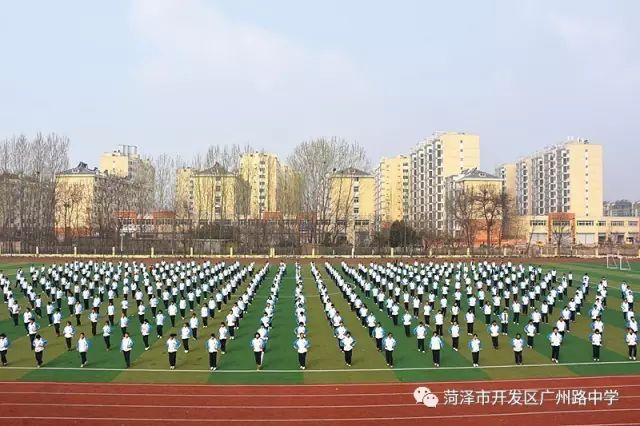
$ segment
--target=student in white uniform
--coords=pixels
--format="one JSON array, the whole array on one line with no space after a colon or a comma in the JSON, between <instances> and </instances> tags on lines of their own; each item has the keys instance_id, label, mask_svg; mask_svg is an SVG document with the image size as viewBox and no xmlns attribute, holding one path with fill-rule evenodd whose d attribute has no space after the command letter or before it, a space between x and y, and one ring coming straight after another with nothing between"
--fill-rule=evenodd
<instances>
[{"instance_id":1,"label":"student in white uniform","mask_svg":"<svg viewBox=\"0 0 640 426\"><path fill-rule=\"evenodd\" d=\"M625 341L628 347L628 356L629 360L636 360L637 352L637 334L632 328L628 328L625 337Z\"/></svg>"},{"instance_id":2,"label":"student in white uniform","mask_svg":"<svg viewBox=\"0 0 640 426\"><path fill-rule=\"evenodd\" d=\"M602 344L602 335L599 329L596 328L592 334L590 335L590 339L592 346L592 350L593 360L597 362L600 360L600 351Z\"/></svg>"},{"instance_id":3,"label":"student in white uniform","mask_svg":"<svg viewBox=\"0 0 640 426\"><path fill-rule=\"evenodd\" d=\"M298 338L294 343L294 347L298 354L299 365L302 370L306 369L306 358L310 345L304 334L300 334Z\"/></svg>"},{"instance_id":4,"label":"student in white uniform","mask_svg":"<svg viewBox=\"0 0 640 426\"><path fill-rule=\"evenodd\" d=\"M548 335L548 340L550 341L552 352L551 358L552 362L558 363L559 361L560 346L562 342L563 338L557 327L554 327L552 333Z\"/></svg>"},{"instance_id":5,"label":"student in white uniform","mask_svg":"<svg viewBox=\"0 0 640 426\"><path fill-rule=\"evenodd\" d=\"M142 338L143 338L144 348L145 351L148 351L150 347L149 341L149 337L151 330L151 326L146 318L145 318L140 327Z\"/></svg>"},{"instance_id":6,"label":"student in white uniform","mask_svg":"<svg viewBox=\"0 0 640 426\"><path fill-rule=\"evenodd\" d=\"M263 359L264 351L264 342L258 333L256 333L250 344L253 351L256 364L256 369L259 370L262 368Z\"/></svg>"},{"instance_id":7,"label":"student in white uniform","mask_svg":"<svg viewBox=\"0 0 640 426\"><path fill-rule=\"evenodd\" d=\"M517 333L514 339L512 339L512 347L514 352L515 362L516 365L522 365L523 363L523 356L522 356L524 345L524 341L522 338L520 333Z\"/></svg>"},{"instance_id":8,"label":"student in white uniform","mask_svg":"<svg viewBox=\"0 0 640 426\"><path fill-rule=\"evenodd\" d=\"M176 365L177 355L178 348L180 347L180 342L179 342L175 333L171 333L166 343L169 362L169 366L170 370L174 370Z\"/></svg>"},{"instance_id":9,"label":"student in white uniform","mask_svg":"<svg viewBox=\"0 0 640 426\"><path fill-rule=\"evenodd\" d=\"M475 333L470 341L469 340L468 346L471 351L472 355L472 360L474 368L479 366L479 355L482 348L481 346L481 342L478 337Z\"/></svg>"},{"instance_id":10,"label":"student in white uniform","mask_svg":"<svg viewBox=\"0 0 640 426\"><path fill-rule=\"evenodd\" d=\"M67 325L64 327L63 332L63 336L64 336L67 348L68 351L72 351L72 339L75 334L75 330L73 326L72 325L71 321L67 321Z\"/></svg>"},{"instance_id":11,"label":"student in white uniform","mask_svg":"<svg viewBox=\"0 0 640 426\"><path fill-rule=\"evenodd\" d=\"M125 362L126 368L130 368L131 364L130 356L134 343L133 341L127 332L125 332L121 340L120 349L123 354Z\"/></svg>"},{"instance_id":12,"label":"student in white uniform","mask_svg":"<svg viewBox=\"0 0 640 426\"><path fill-rule=\"evenodd\" d=\"M383 342L383 346L385 351L386 365L393 368L393 353L395 349L396 345L396 340L393 336L392 333L388 333L386 337Z\"/></svg>"},{"instance_id":13,"label":"student in white uniform","mask_svg":"<svg viewBox=\"0 0 640 426\"><path fill-rule=\"evenodd\" d=\"M424 353L425 351L426 328L423 322L420 322L418 326L414 329L414 333L415 333L417 339L417 343L418 351Z\"/></svg>"},{"instance_id":14,"label":"student in white uniform","mask_svg":"<svg viewBox=\"0 0 640 426\"><path fill-rule=\"evenodd\" d=\"M355 339L351 335L348 331L341 341L340 345L344 353L345 360L345 364L349 367L351 367L352 361L352 357L353 349L356 343Z\"/></svg>"},{"instance_id":15,"label":"student in white uniform","mask_svg":"<svg viewBox=\"0 0 640 426\"><path fill-rule=\"evenodd\" d=\"M182 344L185 353L189 353L189 340L191 336L191 330L186 322L182 326L181 331L181 336Z\"/></svg>"},{"instance_id":16,"label":"student in white uniform","mask_svg":"<svg viewBox=\"0 0 640 426\"><path fill-rule=\"evenodd\" d=\"M0 334L0 360L2 364L2 366L6 366L8 365L7 356L8 349L10 345L10 341L4 333Z\"/></svg>"},{"instance_id":17,"label":"student in white uniform","mask_svg":"<svg viewBox=\"0 0 640 426\"><path fill-rule=\"evenodd\" d=\"M429 346L432 352L433 363L435 367L440 367L440 354L442 347L443 349L444 344L441 338L437 332L433 332L433 334L430 340Z\"/></svg>"},{"instance_id":18,"label":"student in white uniform","mask_svg":"<svg viewBox=\"0 0 640 426\"><path fill-rule=\"evenodd\" d=\"M452 347L454 351L458 351L459 350L459 346L460 328L456 321L451 326L449 330L450 334L452 338Z\"/></svg>"},{"instance_id":19,"label":"student in white uniform","mask_svg":"<svg viewBox=\"0 0 640 426\"><path fill-rule=\"evenodd\" d=\"M42 366L43 362L43 357L45 349L48 343L44 338L43 339L39 333L35 337L33 344L35 357L38 369Z\"/></svg>"},{"instance_id":20,"label":"student in white uniform","mask_svg":"<svg viewBox=\"0 0 640 426\"><path fill-rule=\"evenodd\" d=\"M76 345L78 353L80 354L81 360L81 364L80 368L86 366L87 362L87 355L89 348L90 343L89 342L86 338L84 333L82 331L80 334Z\"/></svg>"},{"instance_id":21,"label":"student in white uniform","mask_svg":"<svg viewBox=\"0 0 640 426\"><path fill-rule=\"evenodd\" d=\"M209 339L206 340L205 344L205 348L209 355L209 367L211 371L215 371L217 368L217 354L220 349L220 341L216 337L214 333L212 333Z\"/></svg>"},{"instance_id":22,"label":"student in white uniform","mask_svg":"<svg viewBox=\"0 0 640 426\"><path fill-rule=\"evenodd\" d=\"M111 331L111 326L109 321L105 321L105 322L102 329L103 338L105 343L106 350L110 352L111 345L110 338L112 330Z\"/></svg>"}]
</instances>

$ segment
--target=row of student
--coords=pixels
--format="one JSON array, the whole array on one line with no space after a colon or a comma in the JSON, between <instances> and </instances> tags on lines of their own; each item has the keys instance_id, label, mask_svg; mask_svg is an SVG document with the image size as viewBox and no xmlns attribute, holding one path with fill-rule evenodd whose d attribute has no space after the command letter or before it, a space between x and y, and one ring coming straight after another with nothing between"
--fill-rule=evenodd
<instances>
[{"instance_id":1,"label":"row of student","mask_svg":"<svg viewBox=\"0 0 640 426\"><path fill-rule=\"evenodd\" d=\"M562 332L570 330L570 323L576 319L576 311L578 315L582 301L582 295L578 304L571 299L568 306L565 306L561 313L561 317L556 325ZM549 307L544 301L542 307L544 313L539 313L535 307L530 316L537 328L542 321L548 322ZM604 304L598 296L590 312L594 323L602 322L600 314L604 311ZM442 299L440 312L435 314L435 322L438 333L442 335L442 329L447 300L445 294ZM393 318L396 325L399 308L390 296L386 301L388 314ZM468 334L473 333L473 324L475 320L474 309L469 308L465 316ZM509 318L509 312L505 310L500 313L500 320L503 335L507 333ZM433 300L424 305L424 322L429 325ZM403 314L403 324L405 328L405 332L408 336L412 318L408 311ZM485 318L487 326L492 326L491 307L485 302L484 309ZM458 322L459 307L457 300L452 307L451 323ZM628 313L628 326L637 331L637 324L632 313ZM512 306L516 307L514 315L514 323L519 323L520 308L516 299ZM354 269L345 266L346 272L354 276L357 282L364 282ZM581 294L588 289L588 275L580 288L575 291ZM384 292L379 292L377 300L385 300ZM335 272L334 277L339 283L343 279ZM600 284L606 288L606 279ZM630 291L625 283L625 292ZM470 298L474 298L472 293ZM332 268L329 264L328 268Z\"/></svg>"},{"instance_id":2,"label":"row of student","mask_svg":"<svg viewBox=\"0 0 640 426\"><path fill-rule=\"evenodd\" d=\"M331 298L327 289L315 264L311 263L310 266L312 275L319 293L329 325L333 328L338 347L343 353L346 367L351 367L353 362L353 351L356 344L356 340L351 333L346 327L339 312L332 303Z\"/></svg>"},{"instance_id":3,"label":"row of student","mask_svg":"<svg viewBox=\"0 0 640 426\"><path fill-rule=\"evenodd\" d=\"M266 303L263 315L260 320L260 324L254 335L254 337L250 342L250 346L253 352L257 370L261 370L264 360L264 354L267 348L267 344L269 337L269 333L280 289L281 278L286 274L286 265L281 262L278 272L274 278Z\"/></svg>"},{"instance_id":4,"label":"row of student","mask_svg":"<svg viewBox=\"0 0 640 426\"><path fill-rule=\"evenodd\" d=\"M599 315L594 318L591 327L593 332L588 338L592 344L594 361L599 361L599 355L602 342L604 324ZM494 349L498 349L499 335L508 335L508 313L502 312L500 317L501 323L500 327L495 320L487 327ZM433 353L435 366L439 366L439 351L441 347L441 342L443 318L442 312L437 312L436 317L436 330L431 340L430 346L437 349ZM533 348L533 339L535 334L539 334L539 326L540 318L535 310L532 313L532 318L525 328L528 346ZM631 315L631 326L628 333L625 337L627 343L632 342L629 346L629 359L635 359L634 355L636 348L637 325ZM569 328L570 321L575 319L574 315L568 315L567 308L556 324L556 330L562 337ZM454 313L450 330L452 337L452 345L454 350L458 350L459 330L456 317ZM423 352L426 329L425 324L421 322L414 330L418 338L418 350ZM335 278L340 289L348 288L340 278L339 274L327 263L327 271ZM467 314L467 331L470 336L473 332L473 314L470 310ZM403 317L406 335L409 335L409 327L411 323L411 315L406 311ZM591 312L602 313L602 307L598 305L601 298L597 297ZM516 348L525 345L519 333L513 344ZM516 364L522 364L521 351L516 351ZM557 362L557 355L552 357L552 361ZM582 285L586 287L586 279ZM378 330L378 338L382 336ZM622 292L629 291L626 287Z\"/></svg>"}]
</instances>

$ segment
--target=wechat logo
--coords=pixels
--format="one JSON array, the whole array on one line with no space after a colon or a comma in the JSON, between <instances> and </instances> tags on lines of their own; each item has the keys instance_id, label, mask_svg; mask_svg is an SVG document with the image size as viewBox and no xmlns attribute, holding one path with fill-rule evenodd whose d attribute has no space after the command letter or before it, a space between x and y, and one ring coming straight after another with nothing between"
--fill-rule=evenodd
<instances>
[{"instance_id":1,"label":"wechat logo","mask_svg":"<svg viewBox=\"0 0 640 426\"><path fill-rule=\"evenodd\" d=\"M426 407L433 408L437 406L439 399L437 395L431 392L429 388L422 386L415 389L413 393L414 398L417 403L423 403Z\"/></svg>"}]
</instances>

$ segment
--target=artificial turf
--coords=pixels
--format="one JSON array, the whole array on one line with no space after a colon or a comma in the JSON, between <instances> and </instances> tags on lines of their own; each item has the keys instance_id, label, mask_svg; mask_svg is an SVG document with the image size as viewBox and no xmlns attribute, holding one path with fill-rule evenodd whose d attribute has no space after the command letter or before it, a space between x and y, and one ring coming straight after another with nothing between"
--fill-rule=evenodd
<instances>
[{"instance_id":1,"label":"artificial turf","mask_svg":"<svg viewBox=\"0 0 640 426\"><path fill-rule=\"evenodd\" d=\"M0 330L12 340L9 352L9 367L0 368L0 380L97 382L214 383L257 384L264 383L318 383L481 380L513 378L640 374L640 362L627 361L624 322L620 308L619 284L625 279L636 291L640 272L611 270L602 265L586 263L543 264L544 271L555 266L559 276L572 270L574 276L574 286L568 290L571 296L584 271L590 275L593 287L603 275L609 280L608 307L604 313L605 337L600 363L593 363L591 356L589 307L593 302L595 292L591 291L585 301L582 315L573 323L562 347L560 365L550 365L550 349L546 337L562 306L562 302L558 302L548 325L542 324L533 349L524 349L524 366L513 366L513 353L509 343L512 336L519 332L523 334L524 314L519 326L509 324L509 337L500 335L500 349L493 350L482 314L477 316L475 329L483 343L480 368L471 368L471 355L466 346L468 339L462 324L459 352L452 351L448 332L444 337L445 343L440 368L433 368L429 351L423 354L417 351L415 337L405 337L402 325L395 326L385 312L379 310L372 300L360 295L386 330L393 332L398 341L394 370L386 367L383 354L377 352L374 342L362 326L335 284L324 271L324 265L317 264L334 305L342 314L345 324L357 341L351 368L347 367L324 312L316 285L308 265L301 265L306 300L308 337L311 343L307 371L298 370L297 355L292 346L296 323L294 311L295 268L290 264L282 280L262 371L256 371L253 356L249 343L258 325L277 268L273 265L243 319L235 340L229 340L226 354L220 356L218 372L209 373L203 339L217 329L225 308L210 321L208 329L200 328L200 341L192 342L189 354L178 352L177 370L169 372L164 340L158 341L152 332L150 350L144 352L136 313L130 311L129 329L136 344L132 353L132 369L125 369L122 355L119 351L120 329L113 326L112 351L106 352L101 335L91 337L92 345L88 355L89 362L86 368L81 368L78 352L67 352L63 338L56 337L46 318L39 318L40 334L50 342L45 352L43 368L37 369L22 322L15 328L6 309L0 309ZM4 264L0 268L13 281L17 269L30 265ZM81 326L76 328L76 337L81 331L90 336L90 324L84 312ZM228 302L227 308L240 296L246 287L245 282ZM178 330L165 326L165 337ZM24 306L21 293L16 291L20 304ZM332 265L340 272L340 266L337 262ZM466 307L464 297L461 313Z\"/></svg>"}]
</instances>

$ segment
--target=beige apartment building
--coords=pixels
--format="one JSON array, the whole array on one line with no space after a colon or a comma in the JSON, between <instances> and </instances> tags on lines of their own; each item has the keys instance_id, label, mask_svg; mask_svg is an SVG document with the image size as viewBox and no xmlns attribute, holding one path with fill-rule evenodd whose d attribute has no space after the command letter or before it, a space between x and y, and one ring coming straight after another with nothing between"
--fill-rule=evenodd
<instances>
[{"instance_id":1,"label":"beige apartment building","mask_svg":"<svg viewBox=\"0 0 640 426\"><path fill-rule=\"evenodd\" d=\"M55 180L55 230L57 238L67 238L83 236L90 236L92 227L94 204L98 182L106 176L96 168L89 168L86 163L80 162L77 166L57 174Z\"/></svg>"},{"instance_id":2,"label":"beige apartment building","mask_svg":"<svg viewBox=\"0 0 640 426\"><path fill-rule=\"evenodd\" d=\"M99 161L99 169L101 173L111 176L124 177L128 177L133 179L145 177L145 174L149 174L153 178L154 169L150 161L142 158L139 154L136 146L128 145L120 145L118 150L102 154Z\"/></svg>"},{"instance_id":3,"label":"beige apartment building","mask_svg":"<svg viewBox=\"0 0 640 426\"><path fill-rule=\"evenodd\" d=\"M514 163L499 166L495 173L504 178L506 191L515 201L516 211L521 215L545 215L556 212L570 212L579 217L596 218L603 216L603 166L602 145L594 144L585 139L569 138L566 142L543 149Z\"/></svg>"},{"instance_id":4,"label":"beige apartment building","mask_svg":"<svg viewBox=\"0 0 640 426\"><path fill-rule=\"evenodd\" d=\"M253 219L260 219L265 212L274 212L278 211L277 200L278 182L280 174L280 163L277 156L274 154L255 152L251 153L242 154L240 160L240 176L248 185L250 190L249 205L249 216Z\"/></svg>"},{"instance_id":5,"label":"beige apartment building","mask_svg":"<svg viewBox=\"0 0 640 426\"><path fill-rule=\"evenodd\" d=\"M205 224L220 220L234 220L237 214L243 214L243 196L242 183L237 175L230 172L220 165L216 164L210 168L202 170L195 170L191 168L178 169L176 176L176 216L181 219L189 219L198 224Z\"/></svg>"},{"instance_id":6,"label":"beige apartment building","mask_svg":"<svg viewBox=\"0 0 640 426\"><path fill-rule=\"evenodd\" d=\"M625 244L637 244L640 240L639 217L593 217L579 216L572 213L551 213L547 215L526 216L522 218L525 222L526 232L526 239L533 244L547 245L579 245L590 246L612 244L618 245Z\"/></svg>"},{"instance_id":7,"label":"beige apartment building","mask_svg":"<svg viewBox=\"0 0 640 426\"><path fill-rule=\"evenodd\" d=\"M405 155L401 155L396 157L381 159L375 171L375 222L377 230L387 227L393 222L407 219L408 209L409 187L409 157Z\"/></svg>"},{"instance_id":8,"label":"beige apartment building","mask_svg":"<svg viewBox=\"0 0 640 426\"><path fill-rule=\"evenodd\" d=\"M411 151L409 169L409 206L408 217L413 226L418 230L430 230L442 232L446 229L445 216L445 178L460 174L466 169L478 168L480 164L480 140L479 135L456 132L438 132L416 145Z\"/></svg>"},{"instance_id":9,"label":"beige apartment building","mask_svg":"<svg viewBox=\"0 0 640 426\"><path fill-rule=\"evenodd\" d=\"M375 177L369 173L355 168L348 168L332 174L330 178L330 220L336 235L342 236L352 243L360 239L362 235L368 235L373 224L375 208Z\"/></svg>"}]
</instances>

